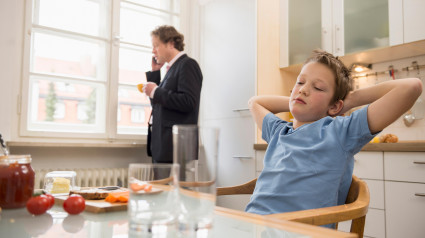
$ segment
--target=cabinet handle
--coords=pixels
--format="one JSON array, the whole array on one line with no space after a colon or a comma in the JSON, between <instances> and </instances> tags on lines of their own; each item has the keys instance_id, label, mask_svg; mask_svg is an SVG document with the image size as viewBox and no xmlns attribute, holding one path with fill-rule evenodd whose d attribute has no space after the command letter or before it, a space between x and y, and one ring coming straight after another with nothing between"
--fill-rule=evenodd
<instances>
[{"instance_id":1,"label":"cabinet handle","mask_svg":"<svg viewBox=\"0 0 425 238\"><path fill-rule=\"evenodd\" d=\"M250 156L234 156L231 158L238 159L252 159L252 157Z\"/></svg>"},{"instance_id":2,"label":"cabinet handle","mask_svg":"<svg viewBox=\"0 0 425 238\"><path fill-rule=\"evenodd\" d=\"M337 25L335 25L335 48L336 52L334 52L338 55L340 51L340 47L338 46L340 45L338 34L339 36L340 27Z\"/></svg>"},{"instance_id":3,"label":"cabinet handle","mask_svg":"<svg viewBox=\"0 0 425 238\"><path fill-rule=\"evenodd\" d=\"M425 161L415 161L412 163L417 164L425 164Z\"/></svg>"},{"instance_id":4,"label":"cabinet handle","mask_svg":"<svg viewBox=\"0 0 425 238\"><path fill-rule=\"evenodd\" d=\"M425 197L425 193L415 193L415 196Z\"/></svg>"},{"instance_id":5,"label":"cabinet handle","mask_svg":"<svg viewBox=\"0 0 425 238\"><path fill-rule=\"evenodd\" d=\"M241 109L234 109L231 111L235 112L248 111L250 110L247 108L243 108Z\"/></svg>"}]
</instances>

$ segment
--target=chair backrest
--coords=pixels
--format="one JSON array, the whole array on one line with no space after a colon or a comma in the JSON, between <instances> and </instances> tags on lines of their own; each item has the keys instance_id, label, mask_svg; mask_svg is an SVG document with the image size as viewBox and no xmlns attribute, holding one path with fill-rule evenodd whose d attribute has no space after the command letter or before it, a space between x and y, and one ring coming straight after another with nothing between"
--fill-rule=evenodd
<instances>
[{"instance_id":1,"label":"chair backrest","mask_svg":"<svg viewBox=\"0 0 425 238\"><path fill-rule=\"evenodd\" d=\"M280 219L294 221L318 226L328 224L336 223L344 221L351 220L351 225L350 232L355 233L361 238L363 236L365 223L365 219L368 209L370 198L368 187L366 183L353 175L351 185L347 197L346 202L344 205L299 211L265 215L267 216ZM239 186L220 188L217 189L217 195L246 194L252 193L255 187L256 179L255 179L247 183Z\"/></svg>"}]
</instances>

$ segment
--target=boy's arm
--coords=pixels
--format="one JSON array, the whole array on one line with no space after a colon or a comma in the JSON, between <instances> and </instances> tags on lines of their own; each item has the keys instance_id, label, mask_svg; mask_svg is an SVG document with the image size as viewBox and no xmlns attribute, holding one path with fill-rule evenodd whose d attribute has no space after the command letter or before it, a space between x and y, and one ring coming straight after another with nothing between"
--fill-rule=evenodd
<instances>
[{"instance_id":1,"label":"boy's arm","mask_svg":"<svg viewBox=\"0 0 425 238\"><path fill-rule=\"evenodd\" d=\"M289 112L289 97L283 96L254 96L248 102L251 113L259 129L261 130L264 117L271 112L275 114L282 112Z\"/></svg>"},{"instance_id":2,"label":"boy's arm","mask_svg":"<svg viewBox=\"0 0 425 238\"><path fill-rule=\"evenodd\" d=\"M373 134L381 131L396 120L408 110L412 107L416 100L421 95L422 89L422 84L420 80L416 78L409 78L405 79L401 79L389 81L365 88L353 91L347 95L347 97L344 101L343 113L354 107L370 104L368 108L367 117L370 131Z\"/></svg>"}]
</instances>

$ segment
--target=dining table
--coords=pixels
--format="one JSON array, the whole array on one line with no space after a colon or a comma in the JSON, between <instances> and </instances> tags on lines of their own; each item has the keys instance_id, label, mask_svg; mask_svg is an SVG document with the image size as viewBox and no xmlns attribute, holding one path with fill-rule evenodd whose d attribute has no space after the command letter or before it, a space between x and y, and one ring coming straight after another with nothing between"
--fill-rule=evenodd
<instances>
[{"instance_id":1,"label":"dining table","mask_svg":"<svg viewBox=\"0 0 425 238\"><path fill-rule=\"evenodd\" d=\"M93 213L85 211L77 215L71 215L64 211L62 206L56 204L44 214L35 216L30 214L25 208L13 209L3 209L0 214L0 237L11 237L18 238L35 237L58 238L76 237L80 238L100 238L145 237L190 237L178 231L177 229L166 234L154 234L147 236L140 236L130 233L128 227L129 217L126 210L100 213ZM227 208L216 206L214 212L214 221L211 229L205 230L199 230L191 234L191 237L201 237L222 238L229 237L236 238L245 237L252 238L256 237L267 238L277 237L294 238L318 237L319 238L352 238L357 237L355 234L294 222L270 218L265 217L257 214L253 214Z\"/></svg>"}]
</instances>

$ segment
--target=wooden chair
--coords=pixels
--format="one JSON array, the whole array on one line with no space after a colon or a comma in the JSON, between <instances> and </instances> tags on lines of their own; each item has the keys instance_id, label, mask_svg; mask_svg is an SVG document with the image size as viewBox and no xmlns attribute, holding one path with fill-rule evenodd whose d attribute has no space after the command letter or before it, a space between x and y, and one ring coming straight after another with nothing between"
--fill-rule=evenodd
<instances>
[{"instance_id":1,"label":"wooden chair","mask_svg":"<svg viewBox=\"0 0 425 238\"><path fill-rule=\"evenodd\" d=\"M361 238L363 237L365 223L365 219L368 209L370 199L369 190L367 184L353 175L351 185L344 205L299 211L275 214L265 215L266 216L286 220L299 222L318 226L328 224L336 223L344 221L351 220L351 225L350 232L357 234ZM238 186L217 188L217 195L253 194L257 178L247 183Z\"/></svg>"}]
</instances>

